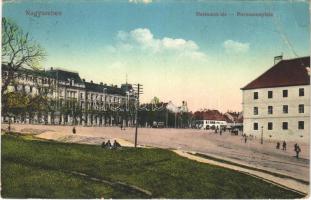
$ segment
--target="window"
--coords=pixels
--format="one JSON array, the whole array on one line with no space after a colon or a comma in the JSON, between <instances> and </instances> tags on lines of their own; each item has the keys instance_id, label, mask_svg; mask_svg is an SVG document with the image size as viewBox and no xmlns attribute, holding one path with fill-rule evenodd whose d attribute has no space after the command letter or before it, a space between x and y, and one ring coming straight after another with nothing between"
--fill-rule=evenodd
<instances>
[{"instance_id":1,"label":"window","mask_svg":"<svg viewBox=\"0 0 311 200\"><path fill-rule=\"evenodd\" d=\"M304 88L299 88L299 96L304 96Z\"/></svg>"},{"instance_id":2,"label":"window","mask_svg":"<svg viewBox=\"0 0 311 200\"><path fill-rule=\"evenodd\" d=\"M253 129L256 130L258 130L258 123L254 123L253 125Z\"/></svg>"},{"instance_id":3,"label":"window","mask_svg":"<svg viewBox=\"0 0 311 200\"><path fill-rule=\"evenodd\" d=\"M272 122L268 122L268 130L272 130L273 128L273 123Z\"/></svg>"},{"instance_id":4,"label":"window","mask_svg":"<svg viewBox=\"0 0 311 200\"><path fill-rule=\"evenodd\" d=\"M269 100L271 98L273 98L273 92L272 91L268 91L268 96Z\"/></svg>"},{"instance_id":5,"label":"window","mask_svg":"<svg viewBox=\"0 0 311 200\"><path fill-rule=\"evenodd\" d=\"M288 90L283 90L283 97L288 97Z\"/></svg>"},{"instance_id":6,"label":"window","mask_svg":"<svg viewBox=\"0 0 311 200\"><path fill-rule=\"evenodd\" d=\"M272 106L268 106L268 114L273 114L273 107Z\"/></svg>"},{"instance_id":7,"label":"window","mask_svg":"<svg viewBox=\"0 0 311 200\"><path fill-rule=\"evenodd\" d=\"M304 104L299 104L299 110L298 108L299 112L300 113L304 113Z\"/></svg>"},{"instance_id":8,"label":"window","mask_svg":"<svg viewBox=\"0 0 311 200\"><path fill-rule=\"evenodd\" d=\"M282 128L283 130L287 130L288 128L288 122L283 122L282 124Z\"/></svg>"},{"instance_id":9,"label":"window","mask_svg":"<svg viewBox=\"0 0 311 200\"><path fill-rule=\"evenodd\" d=\"M288 105L283 105L283 113L287 114L288 112Z\"/></svg>"},{"instance_id":10,"label":"window","mask_svg":"<svg viewBox=\"0 0 311 200\"><path fill-rule=\"evenodd\" d=\"M254 92L254 99L258 99L258 92Z\"/></svg>"},{"instance_id":11,"label":"window","mask_svg":"<svg viewBox=\"0 0 311 200\"><path fill-rule=\"evenodd\" d=\"M304 130L304 121L298 121L298 129L302 130L303 128Z\"/></svg>"},{"instance_id":12,"label":"window","mask_svg":"<svg viewBox=\"0 0 311 200\"><path fill-rule=\"evenodd\" d=\"M253 111L254 113L254 115L258 115L258 107L254 107Z\"/></svg>"}]
</instances>

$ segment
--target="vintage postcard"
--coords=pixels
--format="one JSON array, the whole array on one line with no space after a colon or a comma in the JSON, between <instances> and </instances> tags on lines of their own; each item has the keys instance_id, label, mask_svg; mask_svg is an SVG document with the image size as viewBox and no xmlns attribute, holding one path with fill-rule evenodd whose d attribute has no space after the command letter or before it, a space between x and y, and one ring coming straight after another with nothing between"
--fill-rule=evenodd
<instances>
[{"instance_id":1,"label":"vintage postcard","mask_svg":"<svg viewBox=\"0 0 311 200\"><path fill-rule=\"evenodd\" d=\"M308 198L310 189L310 4L308 0L245 1L241 0L219 1L211 0L3 0L2 4L1 109L1 198L80 199L290 199Z\"/></svg>"}]
</instances>

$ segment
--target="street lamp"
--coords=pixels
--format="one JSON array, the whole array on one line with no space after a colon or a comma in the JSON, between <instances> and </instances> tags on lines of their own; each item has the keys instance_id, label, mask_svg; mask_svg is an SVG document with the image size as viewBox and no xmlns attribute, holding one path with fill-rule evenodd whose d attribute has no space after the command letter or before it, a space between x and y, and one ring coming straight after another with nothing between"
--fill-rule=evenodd
<instances>
[{"instance_id":1,"label":"street lamp","mask_svg":"<svg viewBox=\"0 0 311 200\"><path fill-rule=\"evenodd\" d=\"M261 144L263 144L263 126L261 126Z\"/></svg>"}]
</instances>

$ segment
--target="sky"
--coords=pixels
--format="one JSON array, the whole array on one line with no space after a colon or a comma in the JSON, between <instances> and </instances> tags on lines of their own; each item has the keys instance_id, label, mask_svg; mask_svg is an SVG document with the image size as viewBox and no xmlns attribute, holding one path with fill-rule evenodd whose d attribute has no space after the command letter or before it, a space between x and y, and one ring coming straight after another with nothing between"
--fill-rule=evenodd
<instances>
[{"instance_id":1,"label":"sky","mask_svg":"<svg viewBox=\"0 0 311 200\"><path fill-rule=\"evenodd\" d=\"M242 111L242 93L241 88L272 66L274 62L274 57L283 54L284 59L289 59L297 57L308 56L310 51L309 43L310 39L309 1L203 1L163 0L85 1L80 0L50 1L20 1L16 0L3 2L2 15L13 20L26 32L45 49L47 56L42 64L43 68L57 67L79 72L80 76L88 81L100 82L119 85L126 82L126 76L129 83L138 83L143 84L144 93L141 97L141 102L150 102L154 96L165 102L172 101L175 105L180 105L182 101L187 101L189 109L193 111L201 109L217 109L223 112L228 110L235 111ZM36 16L29 14L37 11L54 11L62 14L55 16ZM236 13L270 13L270 16L242 16ZM198 16L198 13L212 14L216 13L220 16Z\"/></svg>"}]
</instances>

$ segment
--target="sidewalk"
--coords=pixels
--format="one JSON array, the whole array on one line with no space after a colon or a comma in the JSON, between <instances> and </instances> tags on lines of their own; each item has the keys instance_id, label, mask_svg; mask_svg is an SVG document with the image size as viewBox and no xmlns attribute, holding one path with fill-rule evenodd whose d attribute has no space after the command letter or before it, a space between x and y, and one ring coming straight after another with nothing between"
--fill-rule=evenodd
<instances>
[{"instance_id":1,"label":"sidewalk","mask_svg":"<svg viewBox=\"0 0 311 200\"><path fill-rule=\"evenodd\" d=\"M282 178L269 174L255 170L248 169L241 167L209 159L204 158L190 154L186 152L179 150L173 150L175 153L183 157L200 162L209 164L226 168L230 169L253 176L257 178L260 178L273 184L275 184L279 186L282 186L288 189L292 189L295 191L297 191L305 194L309 194L309 185L305 184L302 183L292 179L286 178Z\"/></svg>"}]
</instances>

